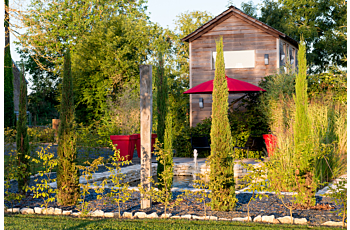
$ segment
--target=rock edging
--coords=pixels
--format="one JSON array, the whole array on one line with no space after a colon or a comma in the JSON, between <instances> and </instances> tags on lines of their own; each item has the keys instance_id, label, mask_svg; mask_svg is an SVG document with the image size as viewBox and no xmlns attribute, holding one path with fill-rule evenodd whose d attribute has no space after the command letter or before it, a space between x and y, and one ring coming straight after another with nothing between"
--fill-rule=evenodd
<instances>
[{"instance_id":1,"label":"rock edging","mask_svg":"<svg viewBox=\"0 0 350 230\"><path fill-rule=\"evenodd\" d=\"M141 219L148 218L154 219L157 218L184 219L193 220L200 220L223 221L237 221L244 222L249 221L274 224L291 224L291 216L286 216L277 218L273 215L268 216L264 216L259 215L253 218L251 217L247 217L223 218L219 218L215 216L203 216L189 215L174 216L170 213L166 214L166 217L164 213L160 216L155 212L148 214L144 212L135 212L134 214L131 212L123 212L122 218L134 219L137 218ZM47 209L39 207L35 207L34 209L30 208L21 208L23 209L15 208L6 210L7 213L33 214L55 215L74 216L79 216L82 214L80 212L64 211L61 209L49 207ZM116 218L120 215L116 212L105 212L101 210L96 210L88 214L89 217ZM305 225L309 223L306 218L292 218L293 224ZM320 225L325 226L336 226L340 227L343 225L342 222L328 221ZM345 222L345 228L347 225Z\"/></svg>"}]
</instances>

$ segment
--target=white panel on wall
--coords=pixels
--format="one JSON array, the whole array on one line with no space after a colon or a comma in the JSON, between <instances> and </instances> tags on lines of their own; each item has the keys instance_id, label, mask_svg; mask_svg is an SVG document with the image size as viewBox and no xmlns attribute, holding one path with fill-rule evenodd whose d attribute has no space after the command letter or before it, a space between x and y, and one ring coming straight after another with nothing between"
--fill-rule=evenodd
<instances>
[{"instance_id":1,"label":"white panel on wall","mask_svg":"<svg viewBox=\"0 0 350 230\"><path fill-rule=\"evenodd\" d=\"M233 68L254 68L255 66L255 50L245 50L243 51L224 51L224 57L225 67L226 69ZM216 54L218 53L214 52L213 52L212 56L213 60L213 64L212 68L215 69Z\"/></svg>"}]
</instances>

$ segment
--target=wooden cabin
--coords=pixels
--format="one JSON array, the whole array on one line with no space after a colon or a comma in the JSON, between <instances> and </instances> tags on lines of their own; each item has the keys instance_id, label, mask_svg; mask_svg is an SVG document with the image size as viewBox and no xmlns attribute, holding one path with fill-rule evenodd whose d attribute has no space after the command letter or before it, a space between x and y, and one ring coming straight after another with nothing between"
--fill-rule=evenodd
<instances>
[{"instance_id":1,"label":"wooden cabin","mask_svg":"<svg viewBox=\"0 0 350 230\"><path fill-rule=\"evenodd\" d=\"M252 84L257 85L262 78L275 73L289 61L293 69L297 67L297 62L298 42L281 32L246 14L234 6L230 6L227 10L222 13L200 27L192 33L181 40L189 43L190 75L190 88L209 80L214 79L215 73L216 40L223 36L223 45L226 73L228 77L248 82ZM212 94L194 94L190 96L190 125L194 126L205 118L210 117L212 110ZM243 95L244 94L229 94L229 103ZM204 102L204 107L200 109L199 102L200 100Z\"/></svg>"}]
</instances>

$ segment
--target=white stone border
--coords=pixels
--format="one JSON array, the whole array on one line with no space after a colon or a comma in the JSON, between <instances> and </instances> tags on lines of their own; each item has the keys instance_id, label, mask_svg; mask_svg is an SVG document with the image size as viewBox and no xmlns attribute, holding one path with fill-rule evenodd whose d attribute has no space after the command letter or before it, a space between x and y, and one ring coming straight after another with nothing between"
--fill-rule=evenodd
<instances>
[{"instance_id":1,"label":"white stone border","mask_svg":"<svg viewBox=\"0 0 350 230\"><path fill-rule=\"evenodd\" d=\"M249 217L219 218L215 216L203 216L189 215L174 216L169 212L165 217L165 213L160 216L155 212L148 214L144 212L135 212L135 215L131 212L124 212L122 216L123 218L136 219L134 218L142 219L146 218L153 219L159 218L182 219L204 220L221 221L230 221L245 222L249 221L274 224L290 224L291 220L290 216L280 217L276 219L274 215L266 216L257 215L255 218ZM9 213L34 214L54 215L75 216L79 217L81 214L80 212L64 211L61 209L49 207L48 209L38 207L33 208L26 208L18 209L20 208L7 209L6 212ZM96 210L88 214L89 217L112 218L117 218L120 214L117 212L105 212L101 210ZM307 218L292 218L293 224L297 224L304 225L308 224ZM327 221L327 222L321 224L321 226L342 226L342 222ZM347 225L345 222L345 228Z\"/></svg>"}]
</instances>

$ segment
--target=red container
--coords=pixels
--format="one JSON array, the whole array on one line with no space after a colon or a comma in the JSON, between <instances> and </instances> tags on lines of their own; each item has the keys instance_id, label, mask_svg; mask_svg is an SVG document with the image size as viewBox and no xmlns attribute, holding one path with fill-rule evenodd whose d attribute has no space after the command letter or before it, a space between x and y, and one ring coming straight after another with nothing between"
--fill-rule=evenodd
<instances>
[{"instance_id":1,"label":"red container","mask_svg":"<svg viewBox=\"0 0 350 230\"><path fill-rule=\"evenodd\" d=\"M140 147L140 134L133 134L137 136L136 146L138 157L141 158ZM151 147L151 152L155 151L154 150L155 139L157 138L157 134L152 134Z\"/></svg>"},{"instance_id":2,"label":"red container","mask_svg":"<svg viewBox=\"0 0 350 230\"><path fill-rule=\"evenodd\" d=\"M124 158L124 161L133 159L133 155L136 141L137 140L137 136L135 135L111 135L110 138L112 141L113 145L117 145L116 148L119 149L120 149L120 156Z\"/></svg>"},{"instance_id":3,"label":"red container","mask_svg":"<svg viewBox=\"0 0 350 230\"><path fill-rule=\"evenodd\" d=\"M277 137L275 135L271 134L263 134L263 137L265 141L268 154L268 157L272 157L276 146L277 144Z\"/></svg>"}]
</instances>

